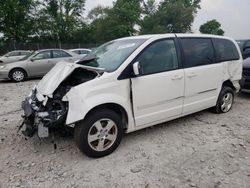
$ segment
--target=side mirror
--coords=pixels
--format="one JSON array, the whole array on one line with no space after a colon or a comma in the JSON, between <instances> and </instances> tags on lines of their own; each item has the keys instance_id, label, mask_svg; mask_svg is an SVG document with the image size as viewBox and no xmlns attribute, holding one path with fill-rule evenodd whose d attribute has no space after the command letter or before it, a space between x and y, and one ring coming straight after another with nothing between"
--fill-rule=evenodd
<instances>
[{"instance_id":1,"label":"side mirror","mask_svg":"<svg viewBox=\"0 0 250 188\"><path fill-rule=\"evenodd\" d=\"M135 62L133 65L133 71L135 76L138 76L140 73L139 68L140 70L140 63L139 62Z\"/></svg>"}]
</instances>

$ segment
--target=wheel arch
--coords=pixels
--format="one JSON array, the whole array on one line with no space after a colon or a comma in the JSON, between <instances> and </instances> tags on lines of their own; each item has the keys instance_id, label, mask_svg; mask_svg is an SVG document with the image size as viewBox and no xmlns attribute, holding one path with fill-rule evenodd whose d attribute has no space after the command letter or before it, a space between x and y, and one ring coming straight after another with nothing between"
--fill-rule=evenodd
<instances>
[{"instance_id":1,"label":"wheel arch","mask_svg":"<svg viewBox=\"0 0 250 188\"><path fill-rule=\"evenodd\" d=\"M16 68L13 68L10 70L8 75L11 80L11 73L15 70L20 70L24 71L25 75L26 78L28 75L27 71L23 68L19 67L14 67Z\"/></svg>"},{"instance_id":2,"label":"wheel arch","mask_svg":"<svg viewBox=\"0 0 250 188\"><path fill-rule=\"evenodd\" d=\"M108 109L112 110L118 114L121 118L122 119L123 127L126 130L128 127L128 115L124 107L116 103L103 103L105 104L101 104L94 107L88 111L84 118L85 119L90 115L96 111L102 109Z\"/></svg>"},{"instance_id":3,"label":"wheel arch","mask_svg":"<svg viewBox=\"0 0 250 188\"><path fill-rule=\"evenodd\" d=\"M224 86L232 88L235 92L236 90L236 89L233 84L230 80L227 80L223 82L222 87Z\"/></svg>"}]
</instances>

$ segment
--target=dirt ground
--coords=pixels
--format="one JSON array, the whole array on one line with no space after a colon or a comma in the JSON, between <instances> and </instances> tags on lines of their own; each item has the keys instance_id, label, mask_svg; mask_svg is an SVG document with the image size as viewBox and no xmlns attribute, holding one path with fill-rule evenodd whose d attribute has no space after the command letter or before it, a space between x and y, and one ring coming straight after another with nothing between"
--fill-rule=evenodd
<instances>
[{"instance_id":1,"label":"dirt ground","mask_svg":"<svg viewBox=\"0 0 250 188\"><path fill-rule=\"evenodd\" d=\"M58 135L42 140L36 137L25 139L21 134L17 134L17 128L21 118L20 103L38 80L33 80L22 83L14 83L6 81L0 82L0 188L11 187L55 187L108 187L133 187L152 188L156 187L173 188L197 187L204 188L241 188L250 187L250 94L239 94L236 98L233 108L228 114L217 115L208 111L204 111L160 125L149 128L126 135L118 149L112 154L106 157L98 159L88 158L77 149L72 137L62 137Z\"/></svg>"}]
</instances>

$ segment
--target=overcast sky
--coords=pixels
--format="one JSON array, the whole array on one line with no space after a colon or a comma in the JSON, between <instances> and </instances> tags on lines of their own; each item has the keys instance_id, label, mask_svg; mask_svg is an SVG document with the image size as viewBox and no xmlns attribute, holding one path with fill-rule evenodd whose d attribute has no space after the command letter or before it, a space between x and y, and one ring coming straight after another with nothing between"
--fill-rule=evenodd
<instances>
[{"instance_id":1,"label":"overcast sky","mask_svg":"<svg viewBox=\"0 0 250 188\"><path fill-rule=\"evenodd\" d=\"M235 39L245 39L250 38L250 26L249 22L250 14L250 0L201 0L201 9L196 16L194 23L192 28L194 32L199 32L200 25L211 19L216 19L222 24L222 28L225 32L225 35L232 37ZM111 6L112 4L112 0L86 0L86 9L87 11L93 8L98 5Z\"/></svg>"}]
</instances>

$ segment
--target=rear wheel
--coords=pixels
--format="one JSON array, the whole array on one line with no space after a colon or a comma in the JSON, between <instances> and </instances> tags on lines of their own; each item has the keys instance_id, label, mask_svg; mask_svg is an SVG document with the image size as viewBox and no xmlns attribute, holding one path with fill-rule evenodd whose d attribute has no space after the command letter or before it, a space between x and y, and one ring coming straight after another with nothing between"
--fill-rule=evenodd
<instances>
[{"instance_id":1,"label":"rear wheel","mask_svg":"<svg viewBox=\"0 0 250 188\"><path fill-rule=\"evenodd\" d=\"M26 77L26 72L24 70L20 69L15 69L10 72L10 76L11 80L16 81L14 82L19 82L24 81L24 80Z\"/></svg>"},{"instance_id":2,"label":"rear wheel","mask_svg":"<svg viewBox=\"0 0 250 188\"><path fill-rule=\"evenodd\" d=\"M113 111L108 109L101 109L103 110L98 110L91 114L84 120L76 124L74 132L74 136L76 143L80 150L88 156L96 158L105 156L113 152L117 148L121 141L123 134L123 128L121 119L119 115Z\"/></svg>"},{"instance_id":3,"label":"rear wheel","mask_svg":"<svg viewBox=\"0 0 250 188\"><path fill-rule=\"evenodd\" d=\"M214 111L217 113L226 113L231 110L233 104L234 98L234 90L232 88L228 87L222 87L222 89L218 98L216 106L214 107Z\"/></svg>"}]
</instances>

